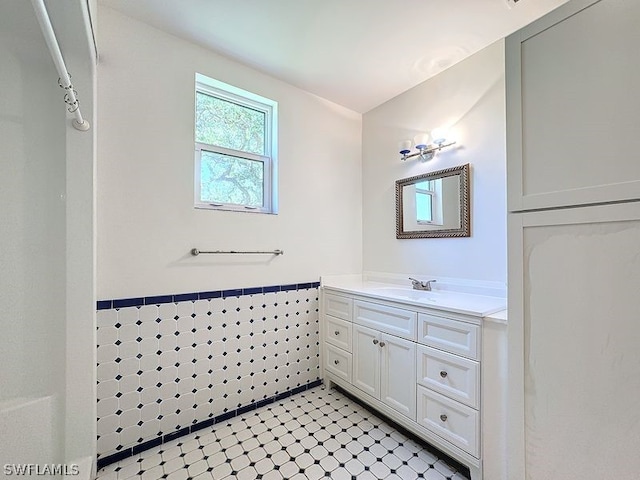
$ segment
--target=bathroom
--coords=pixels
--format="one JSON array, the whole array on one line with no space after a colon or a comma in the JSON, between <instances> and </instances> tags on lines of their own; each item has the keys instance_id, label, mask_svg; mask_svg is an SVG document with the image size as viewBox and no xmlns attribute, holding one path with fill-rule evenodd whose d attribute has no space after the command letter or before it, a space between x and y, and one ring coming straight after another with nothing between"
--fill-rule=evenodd
<instances>
[{"instance_id":1,"label":"bathroom","mask_svg":"<svg viewBox=\"0 0 640 480\"><path fill-rule=\"evenodd\" d=\"M335 275L363 275L411 289L410 277L435 281L434 292L480 293L510 305L518 300L506 278L519 273L508 261L508 212L542 208L546 205L507 207L507 122L506 41L499 38L409 89L377 103L348 108L266 74L239 61L138 20L144 11L123 13L123 1L46 3L62 50L91 130L83 132L67 127L62 96L29 2L2 1L2 31L3 85L2 101L3 199L3 273L3 324L8 340L2 352L2 464L36 463L79 464L83 478L154 478L175 474L140 468L133 462L212 430L222 423L265 409L322 389L322 284ZM277 102L277 216L194 208L194 83L197 73ZM396 239L396 180L469 164L470 237ZM447 450L442 457L450 467L424 469L423 478L484 478L546 478L532 466L527 477L505 463L508 455L519 455L505 439L518 433L506 421L502 397L494 400L494 428L483 427L485 473ZM456 142L425 163L418 158L401 161L398 142L445 125ZM486 352L492 344L493 374L503 395L516 341L505 342L506 325L495 321L496 335L482 346ZM194 247L202 251L283 251L283 255L192 255ZM633 469L622 463L612 446L611 457L620 479ZM27 182L23 169L30 161L47 167ZM566 2L546 1L536 18ZM638 355L628 353L623 371L628 373ZM577 8L594 2L573 0L562 8ZM625 151L632 151L634 135L625 134ZM637 381L630 379L627 391L638 397ZM600 0L602 4L632 6L622 0ZM257 331L252 324L257 310L263 325ZM349 92L342 93L342 104L349 104ZM637 426L626 437L637 438ZM536 9L524 2L516 8ZM301 55L290 62L305 63ZM619 453L632 447L617 445Z\"/></svg>"}]
</instances>

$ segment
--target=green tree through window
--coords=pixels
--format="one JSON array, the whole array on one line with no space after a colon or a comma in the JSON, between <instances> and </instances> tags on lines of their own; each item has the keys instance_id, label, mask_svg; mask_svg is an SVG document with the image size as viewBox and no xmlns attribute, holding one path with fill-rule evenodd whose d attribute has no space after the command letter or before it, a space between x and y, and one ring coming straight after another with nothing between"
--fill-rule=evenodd
<instances>
[{"instance_id":1,"label":"green tree through window","mask_svg":"<svg viewBox=\"0 0 640 480\"><path fill-rule=\"evenodd\" d=\"M196 165L196 207L275 213L274 203L275 185L274 177L275 161L275 122L277 103L197 74L195 116Z\"/></svg>"}]
</instances>

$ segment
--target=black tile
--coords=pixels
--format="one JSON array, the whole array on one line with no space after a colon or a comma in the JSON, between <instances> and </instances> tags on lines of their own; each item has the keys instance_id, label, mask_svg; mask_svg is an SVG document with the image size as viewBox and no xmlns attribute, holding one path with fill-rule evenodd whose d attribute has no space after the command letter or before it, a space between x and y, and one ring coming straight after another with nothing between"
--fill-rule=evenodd
<instances>
[{"instance_id":1,"label":"black tile","mask_svg":"<svg viewBox=\"0 0 640 480\"><path fill-rule=\"evenodd\" d=\"M197 301L199 296L198 293L185 293L183 294L176 294L173 296L176 303L180 302L191 301Z\"/></svg>"},{"instance_id":2,"label":"black tile","mask_svg":"<svg viewBox=\"0 0 640 480\"><path fill-rule=\"evenodd\" d=\"M278 285L274 286L267 286L263 287L263 293L270 293L277 292L281 290L281 287Z\"/></svg>"},{"instance_id":3,"label":"black tile","mask_svg":"<svg viewBox=\"0 0 640 480\"><path fill-rule=\"evenodd\" d=\"M263 293L263 288L261 287L254 287L252 288L244 288L243 291L243 295L250 295L259 294Z\"/></svg>"},{"instance_id":4,"label":"black tile","mask_svg":"<svg viewBox=\"0 0 640 480\"><path fill-rule=\"evenodd\" d=\"M225 297L238 296L242 296L242 289L232 289L228 290L223 290L222 292L222 296Z\"/></svg>"},{"instance_id":5,"label":"black tile","mask_svg":"<svg viewBox=\"0 0 640 480\"><path fill-rule=\"evenodd\" d=\"M318 379L316 380L311 382L306 385L306 389L311 389L316 387L322 384L323 383L322 379Z\"/></svg>"},{"instance_id":6,"label":"black tile","mask_svg":"<svg viewBox=\"0 0 640 480\"><path fill-rule=\"evenodd\" d=\"M129 449L124 449L114 454L99 458L98 457L96 467L98 471L99 470L104 467L130 457L133 455L132 449L128 448Z\"/></svg>"},{"instance_id":7,"label":"black tile","mask_svg":"<svg viewBox=\"0 0 640 480\"><path fill-rule=\"evenodd\" d=\"M192 425L190 428L192 433L199 430L213 426L215 423L215 418L211 418L206 420L205 420Z\"/></svg>"},{"instance_id":8,"label":"black tile","mask_svg":"<svg viewBox=\"0 0 640 480\"><path fill-rule=\"evenodd\" d=\"M165 435L163 437L163 443L165 443L175 439L181 437L190 433L190 427L186 427L184 428L176 431Z\"/></svg>"},{"instance_id":9,"label":"black tile","mask_svg":"<svg viewBox=\"0 0 640 480\"><path fill-rule=\"evenodd\" d=\"M215 298L219 298L223 295L221 290L216 290L218 291L213 291L201 292L200 291L198 295L200 300L210 299Z\"/></svg>"},{"instance_id":10,"label":"black tile","mask_svg":"<svg viewBox=\"0 0 640 480\"><path fill-rule=\"evenodd\" d=\"M298 285L296 284L291 284L287 285L281 285L281 291L285 291L296 290L298 289Z\"/></svg>"},{"instance_id":11,"label":"black tile","mask_svg":"<svg viewBox=\"0 0 640 480\"><path fill-rule=\"evenodd\" d=\"M157 438L142 443L138 445L133 447L132 450L133 455L137 454L150 449L154 447L158 446L162 444L162 437L157 437Z\"/></svg>"},{"instance_id":12,"label":"black tile","mask_svg":"<svg viewBox=\"0 0 640 480\"><path fill-rule=\"evenodd\" d=\"M145 297L145 305L156 305L168 303L172 303L174 302L173 295L163 295L159 296Z\"/></svg>"},{"instance_id":13,"label":"black tile","mask_svg":"<svg viewBox=\"0 0 640 480\"><path fill-rule=\"evenodd\" d=\"M236 412L237 412L236 415L239 416L245 413L256 409L256 404L254 403L252 404L246 405L237 409Z\"/></svg>"},{"instance_id":14,"label":"black tile","mask_svg":"<svg viewBox=\"0 0 640 480\"><path fill-rule=\"evenodd\" d=\"M144 305L144 300L143 296L138 298L134 298L116 299L112 301L113 305L113 308L123 308L135 306L140 306Z\"/></svg>"},{"instance_id":15,"label":"black tile","mask_svg":"<svg viewBox=\"0 0 640 480\"><path fill-rule=\"evenodd\" d=\"M112 308L112 301L110 300L99 300L101 301L97 301L97 305L96 306L97 310L101 310L110 309Z\"/></svg>"},{"instance_id":16,"label":"black tile","mask_svg":"<svg viewBox=\"0 0 640 480\"><path fill-rule=\"evenodd\" d=\"M270 397L256 402L256 409L261 408L261 407L275 402L275 398L274 397Z\"/></svg>"},{"instance_id":17,"label":"black tile","mask_svg":"<svg viewBox=\"0 0 640 480\"><path fill-rule=\"evenodd\" d=\"M236 416L236 410L232 410L215 417L215 422L216 424L227 420Z\"/></svg>"}]
</instances>

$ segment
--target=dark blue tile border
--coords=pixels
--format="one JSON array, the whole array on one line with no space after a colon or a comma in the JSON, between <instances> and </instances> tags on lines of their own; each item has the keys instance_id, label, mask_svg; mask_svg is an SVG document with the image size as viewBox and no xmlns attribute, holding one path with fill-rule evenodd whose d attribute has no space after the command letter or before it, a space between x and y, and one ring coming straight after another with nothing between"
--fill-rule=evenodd
<instances>
[{"instance_id":1,"label":"dark blue tile border","mask_svg":"<svg viewBox=\"0 0 640 480\"><path fill-rule=\"evenodd\" d=\"M111 309L112 307L112 301L110 300L103 300L101 301L97 301L97 310Z\"/></svg>"},{"instance_id":2,"label":"dark blue tile border","mask_svg":"<svg viewBox=\"0 0 640 480\"><path fill-rule=\"evenodd\" d=\"M230 289L228 290L223 290L222 292L222 296L224 297L239 296L243 296L242 289Z\"/></svg>"},{"instance_id":3,"label":"dark blue tile border","mask_svg":"<svg viewBox=\"0 0 640 480\"><path fill-rule=\"evenodd\" d=\"M141 298L132 298L122 299L112 300L113 308L122 308L136 306L140 306L144 305L144 298L140 297Z\"/></svg>"},{"instance_id":4,"label":"dark blue tile border","mask_svg":"<svg viewBox=\"0 0 640 480\"><path fill-rule=\"evenodd\" d=\"M158 305L168 303L173 303L174 299L172 295L161 295L163 296L159 296L145 297L145 305Z\"/></svg>"},{"instance_id":5,"label":"dark blue tile border","mask_svg":"<svg viewBox=\"0 0 640 480\"><path fill-rule=\"evenodd\" d=\"M212 426L261 407L281 400L302 392L306 390L314 388L322 384L322 379L317 379L307 384L299 386L265 399L243 406L236 410L229 411L217 416L170 433L122 450L114 454L103 457L97 459L97 471L108 465L112 464L160 445L205 428Z\"/></svg>"},{"instance_id":6,"label":"dark blue tile border","mask_svg":"<svg viewBox=\"0 0 640 480\"><path fill-rule=\"evenodd\" d=\"M175 303L188 301L195 301L199 299L198 293L186 293L184 294L175 294L174 297L174 301Z\"/></svg>"},{"instance_id":7,"label":"dark blue tile border","mask_svg":"<svg viewBox=\"0 0 640 480\"><path fill-rule=\"evenodd\" d=\"M128 298L107 300L98 300L96 306L96 310L116 309L128 307L139 307L145 305L159 305L167 303L174 303L201 300L205 300L214 298L238 296L272 293L282 291L300 290L320 287L320 282L305 283L244 288L210 291L143 297Z\"/></svg>"},{"instance_id":8,"label":"dark blue tile border","mask_svg":"<svg viewBox=\"0 0 640 480\"><path fill-rule=\"evenodd\" d=\"M199 292L198 296L200 300L216 298L220 298L222 295L222 291L210 291L206 292Z\"/></svg>"}]
</instances>

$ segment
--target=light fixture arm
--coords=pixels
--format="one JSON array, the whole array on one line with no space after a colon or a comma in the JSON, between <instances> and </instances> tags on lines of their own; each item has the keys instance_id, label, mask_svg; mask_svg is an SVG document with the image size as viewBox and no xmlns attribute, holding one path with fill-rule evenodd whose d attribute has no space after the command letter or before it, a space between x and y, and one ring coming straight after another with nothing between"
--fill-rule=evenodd
<instances>
[{"instance_id":1,"label":"light fixture arm","mask_svg":"<svg viewBox=\"0 0 640 480\"><path fill-rule=\"evenodd\" d=\"M404 153L400 159L404 161L419 156L422 161L427 161L433 158L436 152L438 152L444 148L457 144L453 141L448 143L433 144L419 150L419 152L411 154Z\"/></svg>"}]
</instances>

